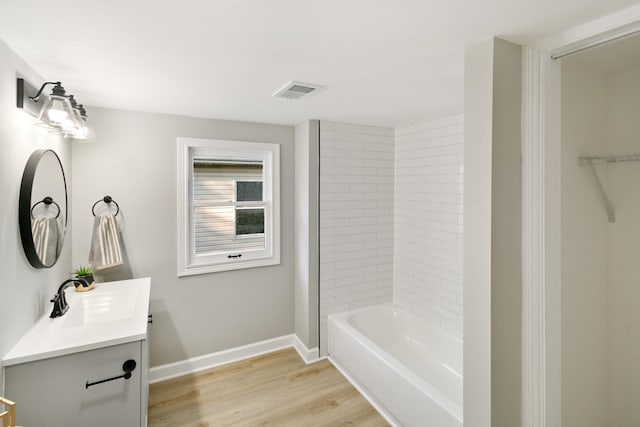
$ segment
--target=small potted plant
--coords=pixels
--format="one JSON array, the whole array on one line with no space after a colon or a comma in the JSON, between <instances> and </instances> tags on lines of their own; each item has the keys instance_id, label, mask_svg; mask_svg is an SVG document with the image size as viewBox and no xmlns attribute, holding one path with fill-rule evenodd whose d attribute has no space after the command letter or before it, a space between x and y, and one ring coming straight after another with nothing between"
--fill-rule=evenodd
<instances>
[{"instance_id":1,"label":"small potted plant","mask_svg":"<svg viewBox=\"0 0 640 427\"><path fill-rule=\"evenodd\" d=\"M76 278L82 279L86 280L87 284L90 285L94 282L93 272L92 272L91 268L81 266L81 267L76 270L73 274L74 274Z\"/></svg>"}]
</instances>

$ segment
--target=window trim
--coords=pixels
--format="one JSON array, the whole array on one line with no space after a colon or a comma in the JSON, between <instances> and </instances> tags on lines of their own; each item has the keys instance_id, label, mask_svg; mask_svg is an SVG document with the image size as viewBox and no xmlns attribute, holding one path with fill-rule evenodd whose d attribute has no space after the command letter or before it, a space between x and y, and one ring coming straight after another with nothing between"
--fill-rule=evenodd
<instances>
[{"instance_id":1,"label":"window trim","mask_svg":"<svg viewBox=\"0 0 640 427\"><path fill-rule=\"evenodd\" d=\"M178 277L280 264L280 144L211 139L177 137L177 146L177 273ZM196 255L193 250L192 215L192 198L191 191L192 183L191 164L194 154L201 155L208 151L218 158L236 159L241 158L252 159L261 158L263 162L263 188L264 198L265 218L265 249L263 255L257 256L255 250L248 250L242 253L251 253L254 257L247 259L226 259L222 261L210 262L214 257L204 260L208 256ZM266 217L270 212L270 222Z\"/></svg>"}]
</instances>

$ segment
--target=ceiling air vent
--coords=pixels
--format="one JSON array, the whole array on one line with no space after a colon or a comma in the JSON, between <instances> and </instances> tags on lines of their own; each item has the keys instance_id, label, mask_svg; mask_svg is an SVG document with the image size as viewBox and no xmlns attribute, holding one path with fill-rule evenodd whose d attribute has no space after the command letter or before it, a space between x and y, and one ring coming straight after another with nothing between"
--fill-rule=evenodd
<instances>
[{"instance_id":1,"label":"ceiling air vent","mask_svg":"<svg viewBox=\"0 0 640 427\"><path fill-rule=\"evenodd\" d=\"M321 86L308 83L299 82L295 81L291 81L286 84L272 95L275 97L279 97L289 99L298 99L309 96L313 94L319 90Z\"/></svg>"}]
</instances>

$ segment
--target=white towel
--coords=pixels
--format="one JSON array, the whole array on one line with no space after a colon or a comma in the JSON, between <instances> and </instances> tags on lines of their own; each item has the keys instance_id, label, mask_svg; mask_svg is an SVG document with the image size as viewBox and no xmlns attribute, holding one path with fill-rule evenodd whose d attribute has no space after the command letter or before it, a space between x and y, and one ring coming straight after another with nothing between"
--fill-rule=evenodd
<instances>
[{"instance_id":1,"label":"white towel","mask_svg":"<svg viewBox=\"0 0 640 427\"><path fill-rule=\"evenodd\" d=\"M58 254L59 232L58 223L55 217L40 217L34 219L32 223L32 232L33 240L36 252L41 262L46 266L52 266L57 259Z\"/></svg>"},{"instance_id":2,"label":"white towel","mask_svg":"<svg viewBox=\"0 0 640 427\"><path fill-rule=\"evenodd\" d=\"M102 215L96 217L94 221L93 233L89 257L89 263L93 265L95 270L103 269L123 264L122 251L117 223L114 215Z\"/></svg>"}]
</instances>

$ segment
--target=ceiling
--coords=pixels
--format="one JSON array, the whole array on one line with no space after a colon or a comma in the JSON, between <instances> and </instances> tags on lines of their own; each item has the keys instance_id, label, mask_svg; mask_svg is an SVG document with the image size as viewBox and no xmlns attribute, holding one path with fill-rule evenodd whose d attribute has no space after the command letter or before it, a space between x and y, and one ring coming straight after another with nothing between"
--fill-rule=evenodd
<instances>
[{"instance_id":1,"label":"ceiling","mask_svg":"<svg viewBox=\"0 0 640 427\"><path fill-rule=\"evenodd\" d=\"M634 0L205 0L56 0L1 0L0 5L0 38L48 80L59 80L86 105L200 117L289 124L315 119L384 126L394 126L458 111L463 109L464 47L494 36L524 44L638 3ZM272 98L271 94L292 79L326 86L323 91L307 99L295 101Z\"/></svg>"}]
</instances>

